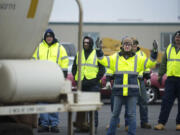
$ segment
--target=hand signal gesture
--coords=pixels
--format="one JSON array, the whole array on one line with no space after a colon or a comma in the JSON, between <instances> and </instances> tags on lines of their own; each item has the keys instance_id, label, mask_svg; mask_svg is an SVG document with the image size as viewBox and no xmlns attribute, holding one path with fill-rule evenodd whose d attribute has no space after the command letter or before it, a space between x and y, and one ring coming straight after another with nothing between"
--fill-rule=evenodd
<instances>
[{"instance_id":1,"label":"hand signal gesture","mask_svg":"<svg viewBox=\"0 0 180 135\"><path fill-rule=\"evenodd\" d=\"M99 39L99 36L96 41L96 50L101 50L102 48L102 40Z\"/></svg>"},{"instance_id":2,"label":"hand signal gesture","mask_svg":"<svg viewBox=\"0 0 180 135\"><path fill-rule=\"evenodd\" d=\"M155 52L158 52L158 44L156 40L154 40L153 43L153 49L151 49Z\"/></svg>"}]
</instances>

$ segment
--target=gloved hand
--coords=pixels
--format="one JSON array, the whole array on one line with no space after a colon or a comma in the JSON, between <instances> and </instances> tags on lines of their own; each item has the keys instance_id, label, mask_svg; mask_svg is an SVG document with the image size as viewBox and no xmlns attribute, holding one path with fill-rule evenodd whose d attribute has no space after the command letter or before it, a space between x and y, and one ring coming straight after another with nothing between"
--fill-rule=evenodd
<instances>
[{"instance_id":1,"label":"gloved hand","mask_svg":"<svg viewBox=\"0 0 180 135\"><path fill-rule=\"evenodd\" d=\"M153 50L152 48L153 52L158 52L158 44L156 40L154 40L153 43Z\"/></svg>"},{"instance_id":2,"label":"gloved hand","mask_svg":"<svg viewBox=\"0 0 180 135\"><path fill-rule=\"evenodd\" d=\"M148 78L146 82L148 86L151 86L151 80L149 79Z\"/></svg>"},{"instance_id":3,"label":"gloved hand","mask_svg":"<svg viewBox=\"0 0 180 135\"><path fill-rule=\"evenodd\" d=\"M107 81L106 84L106 88L107 90L111 89L111 85L110 81Z\"/></svg>"},{"instance_id":4,"label":"gloved hand","mask_svg":"<svg viewBox=\"0 0 180 135\"><path fill-rule=\"evenodd\" d=\"M162 76L158 76L158 81L161 86L162 83L162 79L163 77Z\"/></svg>"},{"instance_id":5,"label":"gloved hand","mask_svg":"<svg viewBox=\"0 0 180 135\"><path fill-rule=\"evenodd\" d=\"M143 72L143 78L146 79L150 79L150 72Z\"/></svg>"},{"instance_id":6,"label":"gloved hand","mask_svg":"<svg viewBox=\"0 0 180 135\"><path fill-rule=\"evenodd\" d=\"M153 43L153 47L151 51L151 58L155 60L157 59L158 53L158 44L156 40L154 40Z\"/></svg>"},{"instance_id":7,"label":"gloved hand","mask_svg":"<svg viewBox=\"0 0 180 135\"><path fill-rule=\"evenodd\" d=\"M102 48L102 40L99 39L99 36L96 41L96 50L101 50Z\"/></svg>"}]
</instances>

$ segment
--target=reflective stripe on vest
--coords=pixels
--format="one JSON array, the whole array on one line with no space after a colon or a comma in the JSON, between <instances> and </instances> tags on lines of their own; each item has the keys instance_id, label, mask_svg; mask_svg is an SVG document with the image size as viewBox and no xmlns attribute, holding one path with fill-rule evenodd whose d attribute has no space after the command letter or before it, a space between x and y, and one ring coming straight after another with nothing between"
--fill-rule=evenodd
<instances>
[{"instance_id":1,"label":"reflective stripe on vest","mask_svg":"<svg viewBox=\"0 0 180 135\"><path fill-rule=\"evenodd\" d=\"M109 56L105 57L107 58L108 64L107 68L110 68L110 60Z\"/></svg>"},{"instance_id":2,"label":"reflective stripe on vest","mask_svg":"<svg viewBox=\"0 0 180 135\"><path fill-rule=\"evenodd\" d=\"M38 45L37 56L38 61L40 59L39 56L39 47Z\"/></svg>"},{"instance_id":3,"label":"reflective stripe on vest","mask_svg":"<svg viewBox=\"0 0 180 135\"><path fill-rule=\"evenodd\" d=\"M137 85L116 85L113 87L118 88L122 88L126 87L131 88L139 88L139 86Z\"/></svg>"},{"instance_id":4,"label":"reflective stripe on vest","mask_svg":"<svg viewBox=\"0 0 180 135\"><path fill-rule=\"evenodd\" d=\"M56 62L58 65L58 62L60 54L60 44L58 45L57 56Z\"/></svg>"}]
</instances>

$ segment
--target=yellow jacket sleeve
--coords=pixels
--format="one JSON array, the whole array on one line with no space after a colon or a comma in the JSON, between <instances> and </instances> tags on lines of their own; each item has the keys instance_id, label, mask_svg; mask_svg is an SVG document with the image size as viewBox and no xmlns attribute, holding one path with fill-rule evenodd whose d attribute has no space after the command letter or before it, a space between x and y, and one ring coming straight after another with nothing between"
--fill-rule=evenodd
<instances>
[{"instance_id":1,"label":"yellow jacket sleeve","mask_svg":"<svg viewBox=\"0 0 180 135\"><path fill-rule=\"evenodd\" d=\"M37 52L39 48L39 45L35 50L32 56L32 59L37 60L38 59L38 55L37 57L38 53Z\"/></svg>"},{"instance_id":2,"label":"yellow jacket sleeve","mask_svg":"<svg viewBox=\"0 0 180 135\"><path fill-rule=\"evenodd\" d=\"M109 68L106 68L106 75L113 76L114 72Z\"/></svg>"},{"instance_id":3,"label":"yellow jacket sleeve","mask_svg":"<svg viewBox=\"0 0 180 135\"><path fill-rule=\"evenodd\" d=\"M60 55L58 63L61 68L63 71L67 71L68 69L69 61L67 53L64 47L61 45L60 50Z\"/></svg>"}]
</instances>

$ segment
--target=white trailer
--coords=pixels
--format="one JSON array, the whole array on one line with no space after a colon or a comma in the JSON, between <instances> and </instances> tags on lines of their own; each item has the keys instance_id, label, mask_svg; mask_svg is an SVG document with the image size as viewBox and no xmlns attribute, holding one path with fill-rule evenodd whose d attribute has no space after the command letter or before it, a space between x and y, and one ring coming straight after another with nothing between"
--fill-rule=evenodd
<instances>
[{"instance_id":1,"label":"white trailer","mask_svg":"<svg viewBox=\"0 0 180 135\"><path fill-rule=\"evenodd\" d=\"M72 112L85 111L90 111L91 117L91 130L90 134L94 134L93 117L94 113L93 112L101 108L102 104L100 100L100 94L95 92L81 92L79 87L78 92L71 92L71 83L64 79L62 71L57 64L47 61L37 61L31 60L32 54L39 43L44 32L47 27L49 18L52 8L53 4L53 0L0 0L0 30L1 28L0 37L0 103L0 123L4 123L8 122L9 118L13 118L16 122L23 123L23 119L25 120L29 115L35 114L35 116L40 113L55 112L68 112L68 134L71 135L73 134L72 125ZM50 102L51 104L42 105L41 102ZM79 37L80 41L79 44L81 44L81 33ZM35 117L34 121L37 122L37 117ZM80 26L79 33L82 31ZM80 8L80 4L78 0L77 1ZM29 119L33 120L32 117ZM18 118L22 118L21 120Z\"/></svg>"}]
</instances>

